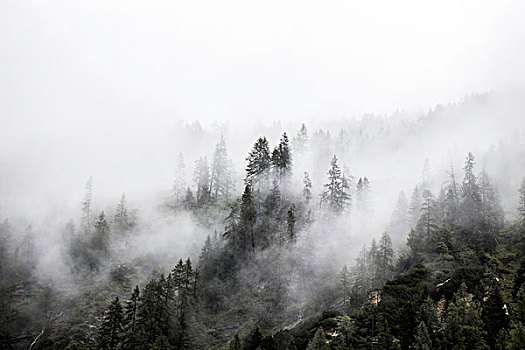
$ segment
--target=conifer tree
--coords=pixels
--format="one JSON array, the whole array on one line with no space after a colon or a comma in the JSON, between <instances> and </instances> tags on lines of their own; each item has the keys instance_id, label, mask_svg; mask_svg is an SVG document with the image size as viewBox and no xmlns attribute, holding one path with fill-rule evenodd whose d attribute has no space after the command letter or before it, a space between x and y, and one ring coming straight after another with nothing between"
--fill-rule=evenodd
<instances>
[{"instance_id":1,"label":"conifer tree","mask_svg":"<svg viewBox=\"0 0 525 350\"><path fill-rule=\"evenodd\" d=\"M268 179L271 162L271 159L269 147L266 137L261 137L256 142L246 159L248 163L246 170L245 184L249 183L257 189L264 188L268 185Z\"/></svg>"},{"instance_id":2,"label":"conifer tree","mask_svg":"<svg viewBox=\"0 0 525 350\"><path fill-rule=\"evenodd\" d=\"M196 197L197 203L201 205L205 204L209 201L210 197L210 175L207 157L200 157L195 163L194 179L197 189L197 193Z\"/></svg>"},{"instance_id":3,"label":"conifer tree","mask_svg":"<svg viewBox=\"0 0 525 350\"><path fill-rule=\"evenodd\" d=\"M377 256L376 258L378 271L377 276L380 281L386 281L390 276L391 272L393 269L393 256L394 252L391 239L386 230L381 236L379 241L379 245L377 251Z\"/></svg>"},{"instance_id":4,"label":"conifer tree","mask_svg":"<svg viewBox=\"0 0 525 350\"><path fill-rule=\"evenodd\" d=\"M495 343L497 336L502 328L506 328L509 322L508 317L505 313L503 296L502 296L500 288L496 281L493 281L491 286L489 288L487 297L482 306L482 311L481 315L485 326L487 344L492 348L494 348L496 344Z\"/></svg>"},{"instance_id":5,"label":"conifer tree","mask_svg":"<svg viewBox=\"0 0 525 350\"><path fill-rule=\"evenodd\" d=\"M393 212L391 216L389 227L389 231L392 235L396 241L400 236L405 236L408 232L410 228L408 225L407 215L408 209L408 201L405 194L402 190L398 196L397 202Z\"/></svg>"},{"instance_id":6,"label":"conifer tree","mask_svg":"<svg viewBox=\"0 0 525 350\"><path fill-rule=\"evenodd\" d=\"M128 212L126 201L125 194L123 193L117 207L114 219L115 226L118 233L124 233L128 231L133 225L132 220Z\"/></svg>"},{"instance_id":7,"label":"conifer tree","mask_svg":"<svg viewBox=\"0 0 525 350\"><path fill-rule=\"evenodd\" d=\"M359 178L358 182L356 186L356 207L360 212L361 215L366 215L370 210L370 184L368 178L364 177L365 178Z\"/></svg>"},{"instance_id":8,"label":"conifer tree","mask_svg":"<svg viewBox=\"0 0 525 350\"><path fill-rule=\"evenodd\" d=\"M179 153L176 164L175 171L175 177L173 185L172 194L173 200L175 205L177 205L185 199L187 186L186 181L186 176L184 158L182 153Z\"/></svg>"},{"instance_id":9,"label":"conifer tree","mask_svg":"<svg viewBox=\"0 0 525 350\"><path fill-rule=\"evenodd\" d=\"M321 196L321 201L322 205L326 204L332 213L339 214L347 207L349 198L348 187L348 179L344 177L339 167L337 157L334 155L331 162L331 167L328 173L329 176L328 183L324 185L325 189Z\"/></svg>"},{"instance_id":10,"label":"conifer tree","mask_svg":"<svg viewBox=\"0 0 525 350\"><path fill-rule=\"evenodd\" d=\"M481 199L481 222L483 229L492 234L494 233L503 227L504 215L497 189L493 186L489 177L484 169L481 173L479 178Z\"/></svg>"},{"instance_id":11,"label":"conifer tree","mask_svg":"<svg viewBox=\"0 0 525 350\"><path fill-rule=\"evenodd\" d=\"M116 297L109 306L99 330L99 335L97 343L99 349L108 350L113 350L118 348L122 340L124 319L122 307L118 297Z\"/></svg>"},{"instance_id":12,"label":"conifer tree","mask_svg":"<svg viewBox=\"0 0 525 350\"><path fill-rule=\"evenodd\" d=\"M444 218L452 227L456 227L459 223L460 193L457 182L453 167L451 165L451 169L449 173L449 183L447 187L446 186L445 199Z\"/></svg>"},{"instance_id":13,"label":"conifer tree","mask_svg":"<svg viewBox=\"0 0 525 350\"><path fill-rule=\"evenodd\" d=\"M124 326L123 330L125 335L124 338L124 349L134 349L138 344L137 340L139 333L137 329L137 317L139 309L140 295L140 291L137 285L133 290L130 299L126 303L124 314Z\"/></svg>"},{"instance_id":14,"label":"conifer tree","mask_svg":"<svg viewBox=\"0 0 525 350\"><path fill-rule=\"evenodd\" d=\"M256 220L256 211L253 199L252 192L250 184L246 184L244 192L241 199L240 210L240 220L241 230L243 231L243 235L240 239L240 246L241 250L246 250L249 244L252 250L255 250L255 236L254 227Z\"/></svg>"},{"instance_id":15,"label":"conifer tree","mask_svg":"<svg viewBox=\"0 0 525 350\"><path fill-rule=\"evenodd\" d=\"M462 200L460 206L461 218L463 227L472 229L478 227L481 223L481 208L482 202L480 190L473 170L475 164L474 160L475 160L474 156L469 152L465 162L465 167L463 168L465 173L461 188Z\"/></svg>"},{"instance_id":16,"label":"conifer tree","mask_svg":"<svg viewBox=\"0 0 525 350\"><path fill-rule=\"evenodd\" d=\"M106 220L105 215L103 210L96 221L95 226L95 231L92 240L92 245L93 249L100 252L104 254L108 253L109 247L110 231L109 226Z\"/></svg>"},{"instance_id":17,"label":"conifer tree","mask_svg":"<svg viewBox=\"0 0 525 350\"><path fill-rule=\"evenodd\" d=\"M425 189L422 194L422 201L420 213L421 213L417 223L417 230L423 233L423 235L427 242L431 241L433 234L436 228L436 215L435 211L436 209L436 205L435 200L432 194L429 190Z\"/></svg>"},{"instance_id":18,"label":"conifer tree","mask_svg":"<svg viewBox=\"0 0 525 350\"><path fill-rule=\"evenodd\" d=\"M295 220L296 222L295 213L295 204L292 204L287 213L287 231L290 241L295 241Z\"/></svg>"},{"instance_id":19,"label":"conifer tree","mask_svg":"<svg viewBox=\"0 0 525 350\"><path fill-rule=\"evenodd\" d=\"M293 140L293 150L298 154L303 154L306 152L308 144L309 139L308 137L308 133L306 125L303 123L299 131L296 136Z\"/></svg>"},{"instance_id":20,"label":"conifer tree","mask_svg":"<svg viewBox=\"0 0 525 350\"><path fill-rule=\"evenodd\" d=\"M225 141L222 135L216 146L211 170L211 184L210 186L211 196L214 200L222 198L227 198L232 190L234 189L234 179L232 162L228 157L228 155Z\"/></svg>"},{"instance_id":21,"label":"conifer tree","mask_svg":"<svg viewBox=\"0 0 525 350\"><path fill-rule=\"evenodd\" d=\"M308 205L312 197L312 191L311 193L312 183L308 172L305 171L304 173L303 184L304 185L303 190L303 196L307 205Z\"/></svg>"},{"instance_id":22,"label":"conifer tree","mask_svg":"<svg viewBox=\"0 0 525 350\"><path fill-rule=\"evenodd\" d=\"M414 228L415 228L418 220L420 216L421 206L421 192L418 186L416 185L414 189L411 197L410 204L408 210L408 221L409 227Z\"/></svg>"},{"instance_id":23,"label":"conifer tree","mask_svg":"<svg viewBox=\"0 0 525 350\"><path fill-rule=\"evenodd\" d=\"M93 181L91 176L87 182L85 186L85 192L84 199L82 203L82 229L84 233L89 234L92 232L94 223L93 204L92 202L93 198Z\"/></svg>"}]
</instances>

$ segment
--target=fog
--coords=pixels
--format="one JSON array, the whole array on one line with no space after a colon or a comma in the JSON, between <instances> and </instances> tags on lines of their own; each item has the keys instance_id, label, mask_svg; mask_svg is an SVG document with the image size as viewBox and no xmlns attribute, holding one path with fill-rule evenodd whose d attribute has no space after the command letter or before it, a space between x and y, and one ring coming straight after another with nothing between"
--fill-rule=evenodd
<instances>
[{"instance_id":1,"label":"fog","mask_svg":"<svg viewBox=\"0 0 525 350\"><path fill-rule=\"evenodd\" d=\"M389 278L404 270L394 263L407 252L407 235L421 217L395 205L402 192L411 206L414 187L429 190L442 206L452 170L461 185L467 153L474 153L476 177L485 170L495 188L494 211L501 233L516 222L519 188L525 173L525 4L519 0L485 1L328 1L264 1L58 1L50 2L5 0L0 3L0 277L1 306L20 312L20 327L13 323L11 334L20 347L89 335L86 346L95 346L93 334L103 317L102 304L117 294L125 301L133 283L141 287L167 273L180 260L190 257L196 269L193 296L199 283L201 301L190 307L207 322L191 321L213 333L200 341L224 345L238 328L244 334L255 324L272 331L332 307L346 306L335 293L343 265L349 265L357 305ZM359 281L356 258L385 232L391 236L395 252L387 273ZM205 158L210 167L222 138L228 153L221 164L225 193L212 195L209 173L203 190L197 173ZM328 173L335 154L349 190L340 211L327 205ZM248 154L260 136L269 140L267 168L251 177L247 174ZM271 151L281 143L286 133L290 141L291 169L275 160ZM239 207L249 189L253 207L253 223ZM357 183L366 177L371 186L365 200L359 198ZM305 171L311 180L311 199L304 196ZM434 208L435 215L445 224L445 208ZM470 221L457 230L475 231ZM126 222L116 218L125 206ZM80 330L71 337L69 328Z\"/></svg>"}]
</instances>

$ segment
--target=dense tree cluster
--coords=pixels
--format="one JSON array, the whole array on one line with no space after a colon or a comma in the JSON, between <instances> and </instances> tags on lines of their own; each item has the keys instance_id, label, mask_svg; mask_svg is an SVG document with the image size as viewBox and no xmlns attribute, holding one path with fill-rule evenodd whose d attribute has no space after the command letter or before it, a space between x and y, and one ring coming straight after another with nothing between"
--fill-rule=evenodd
<instances>
[{"instance_id":1,"label":"dense tree cluster","mask_svg":"<svg viewBox=\"0 0 525 350\"><path fill-rule=\"evenodd\" d=\"M329 132L321 130L310 136L304 124L291 142L285 132L272 149L266 137L258 138L247 156L243 188L240 193L235 192L236 176L222 136L217 143L212 157L201 156L195 161L193 185L187 185L183 155L178 155L176 175L168 205L168 214L189 213L207 230L206 219L213 214L221 217L223 229L214 226L203 245L195 267L190 259L179 260L171 270L145 254L133 261L134 266L125 265L116 251L126 246L139 224L124 195L113 210L96 210L93 201L93 182L91 177L86 185L78 229L71 221L66 227L68 267L77 278L91 281L79 297L51 298L40 285L34 288L39 299L25 296L24 302L31 299L40 321L33 326L35 349L67 348L136 349L444 349L523 349L525 340L525 179L520 186L516 221L505 221L498 190L485 170L477 172L474 154L467 154L461 181L451 168L447 182L436 192L427 161L420 182L414 187L410 200L400 191L390 224L364 245L353 264L340 264L326 252L328 264L316 264L310 235L315 229L328 236L331 221L340 220L351 229L367 227L374 218L374 201L371 181L364 175L355 180L342 161L332 151L352 152L352 133L342 128L335 148ZM17 339L16 327L30 319L21 302L14 307L9 298L29 290L35 265L35 233L30 225L15 241L10 223L6 220L0 224L0 347L8 349L30 341ZM324 156L328 169L303 169L298 166L305 155L314 158ZM313 181L321 178L325 179L316 188Z\"/></svg>"}]
</instances>

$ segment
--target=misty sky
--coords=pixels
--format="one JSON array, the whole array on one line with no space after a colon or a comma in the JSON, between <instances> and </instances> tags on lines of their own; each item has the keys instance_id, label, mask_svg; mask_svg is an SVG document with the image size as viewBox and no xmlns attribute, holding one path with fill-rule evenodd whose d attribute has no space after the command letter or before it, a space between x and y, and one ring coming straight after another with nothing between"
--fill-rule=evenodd
<instances>
[{"instance_id":1,"label":"misty sky","mask_svg":"<svg viewBox=\"0 0 525 350\"><path fill-rule=\"evenodd\" d=\"M48 182L47 191L55 191L74 175L73 181L81 196L83 182L90 174L104 176L93 169L121 164L115 155L146 147L159 136L156 130L170 127L178 120L199 120L207 124L219 120L242 123L278 119L285 121L359 115L365 112L390 113L399 108L409 111L427 110L437 104L457 101L469 93L520 87L525 80L525 37L524 6L522 1L167 1L4 1L0 3L0 168L0 188L8 198L22 188L26 193L42 193L41 185L30 185L35 177ZM143 167L152 166L150 152L141 151L139 158L146 161ZM125 178L114 191L124 191ZM121 174L112 175L124 177L126 167L120 167ZM124 162L137 160L123 155ZM165 174L165 181L173 174Z\"/></svg>"}]
</instances>

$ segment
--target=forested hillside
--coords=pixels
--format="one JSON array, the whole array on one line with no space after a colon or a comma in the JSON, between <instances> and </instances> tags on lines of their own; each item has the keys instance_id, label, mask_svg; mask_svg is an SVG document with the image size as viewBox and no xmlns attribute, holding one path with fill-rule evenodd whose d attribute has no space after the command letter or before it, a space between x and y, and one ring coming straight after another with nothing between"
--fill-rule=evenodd
<instances>
[{"instance_id":1,"label":"forested hillside","mask_svg":"<svg viewBox=\"0 0 525 350\"><path fill-rule=\"evenodd\" d=\"M458 139L474 121L490 129L499 118L485 103L488 96L475 96L459 104L442 106L416 117L400 114L387 117L368 116L359 120L334 122L311 132L305 122L296 130L283 131L277 125L251 140L251 148L242 150L244 161L240 165L228 144L241 142L218 134L213 149L202 150L211 141L199 123L187 126L173 154L175 173L162 194L142 203L123 194L110 205L97 204L96 178L88 177L74 217L63 223L51 208L49 217L33 225L31 211L20 217L2 217L0 228L0 349L374 349L525 349L525 146L520 129L482 140L469 136L467 141ZM472 151L457 152L467 146L472 137ZM427 157L420 157L423 148Z\"/></svg>"}]
</instances>

